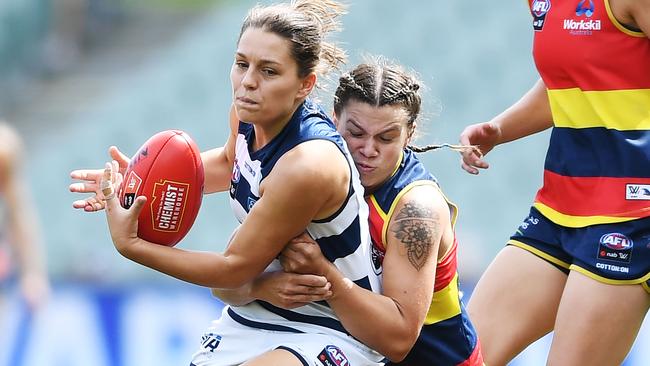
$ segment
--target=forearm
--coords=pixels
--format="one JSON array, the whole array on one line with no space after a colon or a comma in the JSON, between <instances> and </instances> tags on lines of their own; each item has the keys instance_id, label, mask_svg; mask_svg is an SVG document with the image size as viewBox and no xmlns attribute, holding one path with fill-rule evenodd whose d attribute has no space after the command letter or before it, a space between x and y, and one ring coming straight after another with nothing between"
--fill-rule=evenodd
<instances>
[{"instance_id":1,"label":"forearm","mask_svg":"<svg viewBox=\"0 0 650 366\"><path fill-rule=\"evenodd\" d=\"M10 241L20 265L19 269L22 275L32 274L45 275L45 263L43 251L40 247L40 234L39 225L31 198L26 191L20 189L20 185L16 182L11 182L7 188L7 198L9 217L9 225L12 238Z\"/></svg>"},{"instance_id":2,"label":"forearm","mask_svg":"<svg viewBox=\"0 0 650 366\"><path fill-rule=\"evenodd\" d=\"M393 361L400 361L406 356L417 339L422 323L420 319L408 319L403 312L399 303L392 298L372 292L355 285L348 279L343 277L335 268L325 274L332 286L333 296L327 301L339 318L346 330L355 337L370 347L376 350Z\"/></svg>"},{"instance_id":3,"label":"forearm","mask_svg":"<svg viewBox=\"0 0 650 366\"><path fill-rule=\"evenodd\" d=\"M210 288L225 288L232 289L237 288L252 280L256 274L249 269L235 263L233 259L218 253L191 251L151 243L136 237L135 242L120 249L121 245L115 244L119 252L126 258L150 268L187 282Z\"/></svg>"},{"instance_id":4,"label":"forearm","mask_svg":"<svg viewBox=\"0 0 650 366\"><path fill-rule=\"evenodd\" d=\"M502 144L508 142L539 132L552 127L553 123L546 87L541 78L522 98L510 107L500 114L493 118L491 122L495 124L500 128L501 134L498 144Z\"/></svg>"}]
</instances>

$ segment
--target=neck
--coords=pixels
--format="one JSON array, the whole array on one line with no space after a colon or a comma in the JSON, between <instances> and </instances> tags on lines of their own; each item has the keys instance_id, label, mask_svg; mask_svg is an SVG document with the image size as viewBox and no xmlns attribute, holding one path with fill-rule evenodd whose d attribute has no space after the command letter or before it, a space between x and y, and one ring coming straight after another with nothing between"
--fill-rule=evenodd
<instances>
[{"instance_id":1,"label":"neck","mask_svg":"<svg viewBox=\"0 0 650 366\"><path fill-rule=\"evenodd\" d=\"M255 139L253 146L254 150L256 151L262 148L280 133L289 122L295 112L305 99L301 99L295 103L293 107L289 113L280 117L271 123L265 124L254 123Z\"/></svg>"}]
</instances>

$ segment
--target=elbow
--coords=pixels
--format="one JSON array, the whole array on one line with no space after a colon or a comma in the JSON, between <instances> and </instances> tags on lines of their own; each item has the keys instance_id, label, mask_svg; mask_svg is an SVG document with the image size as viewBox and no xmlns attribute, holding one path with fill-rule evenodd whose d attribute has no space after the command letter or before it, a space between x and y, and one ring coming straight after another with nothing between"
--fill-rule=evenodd
<instances>
[{"instance_id":1,"label":"elbow","mask_svg":"<svg viewBox=\"0 0 650 366\"><path fill-rule=\"evenodd\" d=\"M212 277L205 281L202 285L208 287L212 289L212 294L217 297L220 291L217 289L233 290L241 287L248 283L249 279L241 278L230 277L226 278ZM217 278L216 280L213 278Z\"/></svg>"},{"instance_id":2,"label":"elbow","mask_svg":"<svg viewBox=\"0 0 650 366\"><path fill-rule=\"evenodd\" d=\"M391 341L386 346L381 353L391 361L396 363L405 359L419 337L420 326L416 329L403 332L403 334L396 334L390 337Z\"/></svg>"},{"instance_id":3,"label":"elbow","mask_svg":"<svg viewBox=\"0 0 650 366\"><path fill-rule=\"evenodd\" d=\"M383 355L391 361L395 363L403 361L409 353L415 342L410 343L404 342L398 342L397 341L398 345L394 345Z\"/></svg>"}]
</instances>

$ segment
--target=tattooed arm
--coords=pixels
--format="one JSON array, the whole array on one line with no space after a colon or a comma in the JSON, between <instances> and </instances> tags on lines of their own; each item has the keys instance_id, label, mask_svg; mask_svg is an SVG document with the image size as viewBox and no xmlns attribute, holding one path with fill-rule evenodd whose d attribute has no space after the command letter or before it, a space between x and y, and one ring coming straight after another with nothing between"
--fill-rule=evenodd
<instances>
[{"instance_id":1,"label":"tattooed arm","mask_svg":"<svg viewBox=\"0 0 650 366\"><path fill-rule=\"evenodd\" d=\"M413 188L401 197L393 212L389 224L387 236L387 250L383 264L383 295L373 293L355 285L341 274L334 266L325 261L319 261L319 265L304 266L313 272L317 267L318 274L324 275L331 284L332 297L327 301L339 317L346 329L355 337L393 361L400 361L406 356L417 339L431 301L433 292L437 259L451 243L453 237L448 206L439 190L432 185L422 185ZM291 244L283 253L284 266L288 256L301 257L291 253L292 250L304 251L318 250L316 245L298 248ZM301 270L297 268L289 268L285 266L285 270Z\"/></svg>"}]
</instances>

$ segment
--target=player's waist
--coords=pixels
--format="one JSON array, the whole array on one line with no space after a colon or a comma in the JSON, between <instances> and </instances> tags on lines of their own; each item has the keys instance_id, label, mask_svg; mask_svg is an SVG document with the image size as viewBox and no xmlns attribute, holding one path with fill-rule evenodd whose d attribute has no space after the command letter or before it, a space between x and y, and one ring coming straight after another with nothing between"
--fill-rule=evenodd
<instances>
[{"instance_id":1,"label":"player's waist","mask_svg":"<svg viewBox=\"0 0 650 366\"><path fill-rule=\"evenodd\" d=\"M563 176L576 177L603 177L626 178L650 178L650 130L619 131L602 127L584 128L577 129L555 127L552 132L544 168L549 171Z\"/></svg>"},{"instance_id":2,"label":"player's waist","mask_svg":"<svg viewBox=\"0 0 650 366\"><path fill-rule=\"evenodd\" d=\"M329 307L315 303L311 303L307 305L289 310L280 308L263 301L255 301L243 306L231 307L228 312L232 315L234 314L233 319L248 326L262 329L284 331L296 333L301 333L310 332L317 328L342 333L347 335L348 333Z\"/></svg>"},{"instance_id":3,"label":"player's waist","mask_svg":"<svg viewBox=\"0 0 650 366\"><path fill-rule=\"evenodd\" d=\"M560 175L545 169L544 176L544 184L537 194L534 205L542 214L557 224L568 227L583 227L598 224L622 222L650 216L650 178L612 177L575 177Z\"/></svg>"},{"instance_id":4,"label":"player's waist","mask_svg":"<svg viewBox=\"0 0 650 366\"><path fill-rule=\"evenodd\" d=\"M247 305L235 307L228 307L226 313L235 321L246 326L264 330L297 333L329 334L336 337L341 338L355 345L358 349L374 358L380 360L384 357L350 335L336 317L331 309L322 305L314 303L291 310L282 309L262 301L255 301Z\"/></svg>"}]
</instances>

